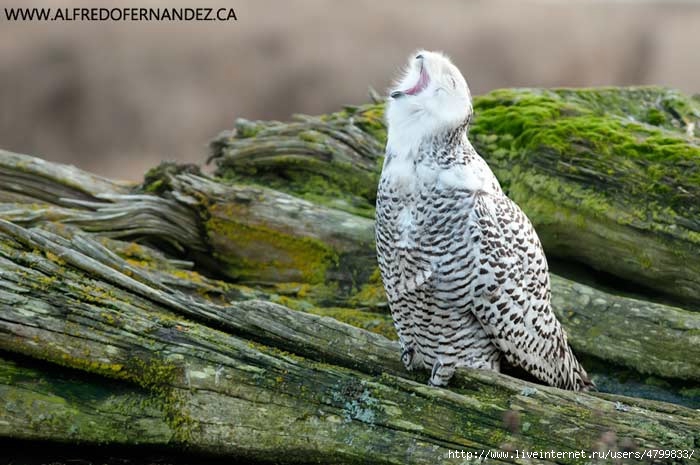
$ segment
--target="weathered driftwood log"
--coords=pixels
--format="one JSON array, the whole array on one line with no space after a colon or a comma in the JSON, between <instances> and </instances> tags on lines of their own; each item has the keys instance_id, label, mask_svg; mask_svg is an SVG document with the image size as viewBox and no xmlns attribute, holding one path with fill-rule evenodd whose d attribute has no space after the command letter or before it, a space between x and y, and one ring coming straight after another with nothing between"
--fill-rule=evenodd
<instances>
[{"instance_id":1,"label":"weathered driftwood log","mask_svg":"<svg viewBox=\"0 0 700 465\"><path fill-rule=\"evenodd\" d=\"M199 175L165 166L149 176L150 185L166 186L159 196L138 194L111 194L92 201L61 201L73 208L31 204L0 204L0 215L16 223L29 226L52 220L79 226L83 230L111 238L144 239L169 250L189 250L197 260L198 269L219 274L245 284L265 287L271 294L266 298L309 312L329 316L393 337L394 332L384 308L385 298L376 274L372 220L259 186L221 183ZM700 347L697 336L700 325L700 314L665 305L614 295L552 274L553 308L569 333L571 342L578 354L594 362L593 372L604 390L638 394L696 405L700 402L696 389L700 381ZM650 386L626 387L612 384L620 369L631 370L635 376L624 375L637 383L652 375L651 385L675 380L682 386L671 390ZM139 256L132 256L130 260L138 262Z\"/></svg>"},{"instance_id":2,"label":"weathered driftwood log","mask_svg":"<svg viewBox=\"0 0 700 465\"><path fill-rule=\"evenodd\" d=\"M400 366L396 344L381 336L328 319L325 315L393 337L374 260L372 211L384 136L381 106L373 105L289 124L239 121L236 135L224 134L214 144L220 179L204 177L196 167L164 164L148 173L142 186L113 182L75 169L0 150L0 220L0 254L0 400L0 436L131 444L149 443L279 462L437 463L445 460L448 449L562 449L607 447L615 432L618 445L694 448L700 444L698 411L659 402L601 394L572 394L491 373L460 371L451 391L425 387L426 373L409 374ZM664 286L672 297L689 304L687 310L618 295L553 275L553 307L602 389L700 406L700 317L691 294L697 285L697 201L697 103L666 90L635 89L626 91L500 91L478 99L473 136L508 191L532 216L551 255L601 268L653 290ZM654 189L635 188L635 179L644 179L660 169ZM653 267L633 254L654 254ZM543 208L556 201L562 209Z\"/></svg>"},{"instance_id":3,"label":"weathered driftwood log","mask_svg":"<svg viewBox=\"0 0 700 465\"><path fill-rule=\"evenodd\" d=\"M475 98L475 118L470 131L472 141L493 169L508 194L521 205L535 225L549 256L577 261L646 288L672 296L682 302L700 304L700 102L676 92L658 88L603 89L503 90ZM376 181L381 165L384 138L383 105L370 105L316 118L304 117L293 123L239 120L235 131L223 134L212 143L218 176L246 182L258 182L371 217Z\"/></svg>"},{"instance_id":4,"label":"weathered driftwood log","mask_svg":"<svg viewBox=\"0 0 700 465\"><path fill-rule=\"evenodd\" d=\"M0 347L7 352L0 359L0 435L16 437L110 443L145 443L282 463L450 463L449 450L522 450L591 451L633 444L632 448L696 449L700 412L682 407L632 398L583 394L543 387L498 374L473 371L459 371L453 391L429 387L408 377L396 356L397 345L380 336L327 318L298 312L261 300L217 304L212 296L178 289L178 282L197 283L160 264L159 269L131 265L94 238L72 227L25 228L0 220L0 306ZM14 353L66 367L62 371L46 370L23 359L11 360ZM86 371L98 375L76 382L70 370ZM566 457L537 463L583 463L587 460ZM656 463L692 463L692 459L668 458ZM511 463L517 460L496 458L488 463Z\"/></svg>"},{"instance_id":5,"label":"weathered driftwood log","mask_svg":"<svg viewBox=\"0 0 700 465\"><path fill-rule=\"evenodd\" d=\"M0 150L0 202L40 203L45 202L62 206L62 199L93 200L98 195L125 193L131 188L125 183L109 180L93 174L87 173L72 166L58 164L47 162L42 159Z\"/></svg>"}]
</instances>

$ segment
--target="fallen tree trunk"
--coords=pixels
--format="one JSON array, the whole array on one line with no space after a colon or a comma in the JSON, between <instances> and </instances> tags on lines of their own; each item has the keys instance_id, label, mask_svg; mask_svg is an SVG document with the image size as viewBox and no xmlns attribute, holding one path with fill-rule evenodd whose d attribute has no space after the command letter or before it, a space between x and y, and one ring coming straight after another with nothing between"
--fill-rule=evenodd
<instances>
[{"instance_id":1,"label":"fallen tree trunk","mask_svg":"<svg viewBox=\"0 0 700 465\"><path fill-rule=\"evenodd\" d=\"M0 152L0 274L0 399L0 436L26 439L126 444L144 443L265 461L355 463L433 463L449 459L448 450L566 450L626 447L693 448L700 444L698 411L671 404L609 394L574 394L491 373L460 371L449 391L426 387L427 373L407 373L399 361L397 344L376 333L395 338L376 268L373 240L373 200L384 134L381 106L371 106L289 124L240 121L237 135L223 135L215 143L220 179L204 177L197 167L164 164L148 173L142 186L119 183L22 155ZM700 407L700 313L628 297L552 275L553 306L573 346L603 390ZM573 203L577 216L554 214L538 225L547 244L564 257L592 265L590 251L582 255L566 249L574 244L572 236L549 234L549 226L588 229L589 221L605 219L604 231L621 233L608 250L620 260L626 235L645 234L646 247L668 258L679 243L697 255L691 226L679 219L677 235L664 232L664 221L680 217L695 208L675 201L658 226L651 212L646 225L609 222L584 202ZM623 111L605 100L605 91L575 94L526 91L495 93L480 100L483 129L492 126L498 112L507 112L509 122L538 108L558 111L560 119L588 116L616 122ZM510 147L521 155L503 159L509 135L494 125L497 140L472 128L480 148L498 142L490 162L511 194L517 197L525 162L507 173L500 172L536 146L522 142L552 122L537 112ZM662 100L652 106L651 96L674 96L657 90L633 90L629 101L639 106L623 110L637 116L661 105L665 110L654 129L692 148L695 135L684 135L696 108ZM694 283L697 277L691 263L669 279L671 262L663 260L651 271L679 301L693 301L668 283ZM678 172L658 182L695 194ZM631 200L611 188L607 193L623 211ZM548 175L568 177L565 163ZM590 242L607 252L603 234ZM582 463L569 457L544 463ZM643 274L633 262L620 269ZM661 463L694 463L681 457ZM565 434L552 436L552 424ZM493 463L519 461L500 457ZM668 119L675 111L682 119Z\"/></svg>"},{"instance_id":2,"label":"fallen tree trunk","mask_svg":"<svg viewBox=\"0 0 700 465\"><path fill-rule=\"evenodd\" d=\"M395 334L385 307L385 297L378 277L373 241L373 222L368 219L259 186L220 183L188 171L172 170L167 168L150 177L151 182L169 186L159 196L138 194L110 194L91 201L61 200L67 207L8 204L0 207L0 213L11 221L28 226L53 221L76 225L82 229L109 238L141 239L174 250L188 250L198 263L198 269L218 273L239 283L269 289L268 299L312 313L331 316L391 337ZM700 397L693 391L700 381L700 346L697 342L697 333L700 328L700 314L674 307L611 294L552 274L553 307L577 353L597 363L593 371L607 387L608 377L621 378L616 374L621 368L633 371L622 377L641 385L637 387L610 385L608 391L642 395L694 405L700 404ZM649 376L670 380L683 386L671 390L647 385L644 380ZM657 378L650 378L651 385L658 384ZM136 255L131 261L141 261Z\"/></svg>"},{"instance_id":3,"label":"fallen tree trunk","mask_svg":"<svg viewBox=\"0 0 700 465\"><path fill-rule=\"evenodd\" d=\"M604 89L500 90L474 99L475 116L469 137L494 171L507 193L523 208L536 227L548 256L578 262L697 307L700 297L700 102L673 91L659 88ZM384 141L383 104L353 108L318 118L303 117L293 123L239 121L235 131L221 134L212 144L218 177L267 185L353 212L372 217L376 182L381 167Z\"/></svg>"},{"instance_id":4,"label":"fallen tree trunk","mask_svg":"<svg viewBox=\"0 0 700 465\"><path fill-rule=\"evenodd\" d=\"M367 463L434 463L448 459L449 450L524 450L588 451L619 446L605 443L612 430L621 441L634 441L635 451L650 448L692 449L697 446L700 412L642 399L594 396L539 386L490 372L460 371L451 392L411 380L397 359L397 345L380 336L326 318L300 313L260 300L218 305L194 293L187 294L163 283L178 278L160 270L135 267L116 256L97 241L72 228L28 230L0 220L0 261L2 268L0 348L100 376L76 384L57 373L0 358L0 380L4 403L0 405L0 433L16 437L115 443L145 442L252 459L284 462ZM542 463L581 463L576 458L542 460ZM690 459L669 459L658 463L692 463ZM565 433L553 438L550 429L552 424ZM492 463L511 463L512 459L495 459Z\"/></svg>"}]
</instances>

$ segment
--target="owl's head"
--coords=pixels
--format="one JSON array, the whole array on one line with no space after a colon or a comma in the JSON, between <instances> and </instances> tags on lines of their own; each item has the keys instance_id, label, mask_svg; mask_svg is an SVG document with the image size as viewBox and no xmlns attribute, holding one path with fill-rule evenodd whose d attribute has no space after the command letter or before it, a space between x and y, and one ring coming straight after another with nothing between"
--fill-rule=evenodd
<instances>
[{"instance_id":1,"label":"owl's head","mask_svg":"<svg viewBox=\"0 0 700 465\"><path fill-rule=\"evenodd\" d=\"M414 131L420 131L425 135L441 130L455 128L463 124L471 117L472 111L471 95L467 83L458 69L444 53L421 50L412 55L401 77L390 92L387 111L387 120L390 130Z\"/></svg>"}]
</instances>

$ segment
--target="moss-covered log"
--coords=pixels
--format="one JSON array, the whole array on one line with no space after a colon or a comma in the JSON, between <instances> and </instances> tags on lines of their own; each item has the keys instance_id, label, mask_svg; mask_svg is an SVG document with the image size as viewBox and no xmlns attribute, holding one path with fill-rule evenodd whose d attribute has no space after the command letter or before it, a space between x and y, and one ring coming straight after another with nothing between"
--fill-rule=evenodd
<instances>
[{"instance_id":1,"label":"moss-covered log","mask_svg":"<svg viewBox=\"0 0 700 465\"><path fill-rule=\"evenodd\" d=\"M219 178L204 177L197 167L165 164L149 172L141 186L115 182L31 157L0 152L0 437L97 443L146 444L266 461L341 463L434 463L446 460L448 450L567 450L624 447L697 448L700 444L698 411L637 396L700 407L700 316L695 305L697 242L697 143L698 103L670 91L656 89L606 90L498 91L478 99L472 137L507 189L534 219L551 257L604 269L652 294L660 287L688 309L627 297L613 284L604 291L553 274L553 307L568 332L571 343L604 393L576 395L493 373L460 371L449 391L426 386L427 373L407 373L401 365L374 258L372 213L384 135L381 104L288 123L239 121L235 132L223 134L214 143ZM654 179L656 186L637 185L636 180ZM633 254L645 253L653 266ZM585 463L564 458L556 463Z\"/></svg>"},{"instance_id":2,"label":"moss-covered log","mask_svg":"<svg viewBox=\"0 0 700 465\"><path fill-rule=\"evenodd\" d=\"M472 141L493 169L508 194L521 205L536 226L548 255L584 264L656 292L667 294L681 302L700 304L700 102L671 90L656 88L603 89L501 90L475 98L475 116L470 132ZM327 117L304 117L293 123L240 121L235 132L222 134L212 145L218 176L273 185L294 194L370 216L374 203L375 189L359 188L356 179L365 179L370 186L375 184L381 165L384 130L381 104L345 110ZM347 159L360 160L347 170ZM347 178L330 174L346 171Z\"/></svg>"},{"instance_id":3,"label":"moss-covered log","mask_svg":"<svg viewBox=\"0 0 700 465\"><path fill-rule=\"evenodd\" d=\"M395 337L376 269L372 220L274 190L252 185L221 183L191 171L161 167L158 175L150 174L150 181L161 186L160 195L146 195L138 193L104 196L92 201L62 201L74 207L15 203L0 205L0 214L11 221L28 226L54 222L73 225L106 238L135 239L158 245L166 250L188 250L200 271L236 280L237 284L263 289L265 299L308 312L332 317L391 337ZM605 390L674 401L694 406L700 404L700 354L698 340L700 314L665 305L619 296L553 275L553 308L567 330L575 350L594 364L592 372ZM134 244L121 252L134 266L156 264ZM162 259L156 266L166 266Z\"/></svg>"},{"instance_id":4,"label":"moss-covered log","mask_svg":"<svg viewBox=\"0 0 700 465\"><path fill-rule=\"evenodd\" d=\"M218 304L195 292L186 293L164 283L181 279L162 271L132 266L97 241L74 228L25 229L0 220L1 293L0 346L7 354L0 359L0 433L16 437L115 443L141 442L259 460L271 458L280 463L434 463L449 460L449 450L593 450L633 443L636 451L651 448L693 449L699 444L700 414L690 409L637 399L580 394L539 386L493 373L465 371L458 374L453 391L432 388L407 376L396 356L397 346L385 338L323 317L300 313L260 300ZM40 370L41 366L7 358L16 353L65 367L62 372ZM78 384L63 376L74 369L97 375ZM564 458L541 463L583 463L587 460ZM692 463L691 459L669 459L658 463ZM613 431L617 436L613 444L601 444ZM551 436L554 423L563 435ZM515 460L501 459L492 463L509 463ZM97 412L109 420L99 422Z\"/></svg>"}]
</instances>

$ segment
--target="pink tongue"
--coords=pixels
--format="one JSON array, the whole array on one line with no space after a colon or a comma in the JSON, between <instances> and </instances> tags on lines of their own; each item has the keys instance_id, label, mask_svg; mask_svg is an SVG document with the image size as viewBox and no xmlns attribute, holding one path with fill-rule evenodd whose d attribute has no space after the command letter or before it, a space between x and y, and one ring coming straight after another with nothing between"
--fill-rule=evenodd
<instances>
[{"instance_id":1,"label":"pink tongue","mask_svg":"<svg viewBox=\"0 0 700 465\"><path fill-rule=\"evenodd\" d=\"M426 88L429 82L429 77L424 67L421 67L420 77L417 83L411 88L405 91L404 93L410 95L415 95L417 94Z\"/></svg>"}]
</instances>

